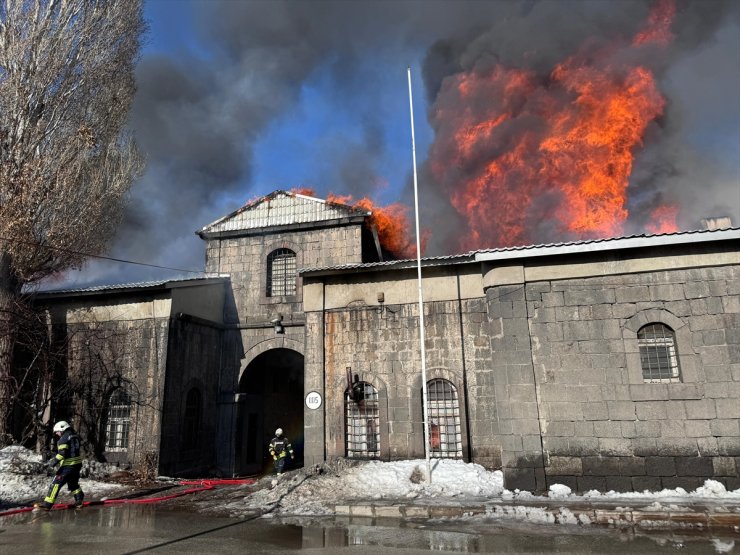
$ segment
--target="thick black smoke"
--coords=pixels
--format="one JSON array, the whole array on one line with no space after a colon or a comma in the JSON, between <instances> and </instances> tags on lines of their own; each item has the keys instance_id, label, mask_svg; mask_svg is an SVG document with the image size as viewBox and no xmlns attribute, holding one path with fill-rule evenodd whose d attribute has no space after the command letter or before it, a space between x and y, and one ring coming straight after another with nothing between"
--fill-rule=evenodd
<instances>
[{"instance_id":1,"label":"thick black smoke","mask_svg":"<svg viewBox=\"0 0 740 555\"><path fill-rule=\"evenodd\" d=\"M146 174L132 191L132 201L111 256L182 268L203 269L203 246L193 232L254 196L251 187L269 185L252 183L252 161L255 144L272 123L297 104L303 84L320 69L328 73L334 102L353 103L365 130L362 140L349 140L327 122L320 175L306 175L300 184L274 183L275 189L314 184L320 193L371 195L379 180L377 168L386 151L382 130L388 123L377 119L383 113L381 96L374 94L374 84L389 73L404 74L406 65L423 63L425 87L430 106L434 106L443 79L462 71L485 71L498 64L535 69L544 75L589 38L598 43L633 35L648 15L651 3L643 0L585 1L335 0L205 1L192 3L202 53L144 57L138 67L138 93L130 123L149 162ZM721 167L684 135L688 123L720 120L725 125L740 118L739 62L740 12L732 1L702 0L698 2L680 2L674 30L677 38L662 61L654 61L669 106L660 128L653 131L634 171L635 198L666 195L695 204L696 220L722 208L740 224L740 201L737 197L740 161ZM460 224L447 198L422 167L421 178L427 188L422 217L434 231L427 255L447 253ZM136 267L110 275L94 264L82 278L104 281L163 277ZM412 206L409 189L402 196Z\"/></svg>"}]
</instances>

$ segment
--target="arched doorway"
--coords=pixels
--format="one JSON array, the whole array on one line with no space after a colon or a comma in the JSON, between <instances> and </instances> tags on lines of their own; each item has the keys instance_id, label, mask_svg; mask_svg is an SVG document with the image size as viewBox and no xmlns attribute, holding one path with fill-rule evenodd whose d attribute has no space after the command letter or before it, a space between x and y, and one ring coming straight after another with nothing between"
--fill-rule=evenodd
<instances>
[{"instance_id":1,"label":"arched doorway","mask_svg":"<svg viewBox=\"0 0 740 555\"><path fill-rule=\"evenodd\" d=\"M261 353L250 362L243 373L239 385L239 404L236 437L236 473L242 475L271 471L272 462L267 449L276 428L281 427L292 444L296 457L290 468L303 466L304 422L303 404L304 388L304 356L295 351L285 348L276 348Z\"/></svg>"}]
</instances>

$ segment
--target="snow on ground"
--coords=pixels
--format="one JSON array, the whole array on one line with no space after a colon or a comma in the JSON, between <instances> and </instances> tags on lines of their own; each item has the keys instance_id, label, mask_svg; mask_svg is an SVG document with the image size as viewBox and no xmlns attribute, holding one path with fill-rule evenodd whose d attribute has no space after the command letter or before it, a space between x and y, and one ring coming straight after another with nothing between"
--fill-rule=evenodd
<instances>
[{"instance_id":1,"label":"snow on ground","mask_svg":"<svg viewBox=\"0 0 740 555\"><path fill-rule=\"evenodd\" d=\"M374 461L345 467L325 465L322 475L312 476L308 470L283 475L272 489L259 490L241 500L230 503L227 509L235 514L247 509L263 509L274 507L274 514L311 515L324 515L332 512L335 505L346 504L356 500L408 503L414 500L432 502L479 503L487 500L498 499L507 500L514 504L518 501L550 501L554 499L586 503L600 500L653 501L651 508L658 509L668 503L676 505L705 501L740 503L740 489L729 492L718 481L708 480L694 492L687 492L681 488L663 490L658 492L600 492L593 490L583 495L576 495L564 484L552 484L546 497L537 496L527 491L505 489L502 471L487 471L481 465L450 460L432 460L432 484L425 481L426 460L407 460L391 462ZM533 509L524 507L525 512Z\"/></svg>"},{"instance_id":2,"label":"snow on ground","mask_svg":"<svg viewBox=\"0 0 740 555\"><path fill-rule=\"evenodd\" d=\"M722 484L710 479L692 493L680 488L663 490L658 492L601 492L593 490L578 496L563 484L552 484L546 497L537 496L530 492L505 489L502 471L488 471L478 464L452 460L431 460L432 480L429 484L426 479L427 462L423 459L388 462L372 461L365 462L345 461L322 465L318 474L311 467L284 474L272 487L258 489L246 497L238 496L226 502L226 510L235 515L251 510L272 510L272 514L325 515L333 512L334 506L360 501L397 503L428 502L478 503L498 499L515 504L519 501L550 501L554 499L572 502L619 500L648 503L652 509L667 508L703 501L740 503L740 489L728 492ZM11 446L0 450L0 505L22 504L39 498L44 495L51 480L46 474L40 455L19 446ZM85 461L81 483L87 499L100 499L127 488L120 485L102 481L108 475L118 469L114 466ZM69 493L65 491L59 501L66 501ZM269 477L262 484L269 486ZM523 507L525 512L532 508Z\"/></svg>"},{"instance_id":3,"label":"snow on ground","mask_svg":"<svg viewBox=\"0 0 740 555\"><path fill-rule=\"evenodd\" d=\"M44 497L53 478L46 475L46 467L41 456L21 446L14 445L0 449L0 507L24 504ZM116 492L127 488L118 484L107 483L98 480L117 470L116 466L84 461L80 484L85 493L86 499L99 499ZM60 503L68 502L72 499L66 486L57 498Z\"/></svg>"}]
</instances>

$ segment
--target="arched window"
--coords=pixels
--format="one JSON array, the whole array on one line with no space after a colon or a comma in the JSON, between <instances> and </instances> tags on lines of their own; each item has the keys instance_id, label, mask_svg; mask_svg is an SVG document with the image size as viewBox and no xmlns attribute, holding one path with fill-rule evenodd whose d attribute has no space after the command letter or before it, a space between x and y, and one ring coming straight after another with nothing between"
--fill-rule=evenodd
<instances>
[{"instance_id":1,"label":"arched window","mask_svg":"<svg viewBox=\"0 0 740 555\"><path fill-rule=\"evenodd\" d=\"M197 447L197 440L200 429L202 408L201 405L201 393L195 386L189 390L186 398L183 428L183 449L192 449Z\"/></svg>"},{"instance_id":2,"label":"arched window","mask_svg":"<svg viewBox=\"0 0 740 555\"><path fill-rule=\"evenodd\" d=\"M131 402L130 397L124 389L117 389L110 395L107 418L106 439L106 450L110 452L121 452L126 451L128 447L130 422Z\"/></svg>"},{"instance_id":3,"label":"arched window","mask_svg":"<svg viewBox=\"0 0 740 555\"><path fill-rule=\"evenodd\" d=\"M267 261L267 270L266 293L267 297L296 295L296 253L290 249L284 248L273 250L268 256Z\"/></svg>"},{"instance_id":4,"label":"arched window","mask_svg":"<svg viewBox=\"0 0 740 555\"><path fill-rule=\"evenodd\" d=\"M455 388L449 381L442 379L434 379L427 382L428 404L428 423L430 431L430 456L441 458L453 458L458 459L462 458L462 439L459 404Z\"/></svg>"},{"instance_id":5,"label":"arched window","mask_svg":"<svg viewBox=\"0 0 740 555\"><path fill-rule=\"evenodd\" d=\"M372 385L365 382L357 382L352 389L345 392L346 420L346 453L348 458L378 458L380 454L380 437L378 392Z\"/></svg>"},{"instance_id":6,"label":"arched window","mask_svg":"<svg viewBox=\"0 0 740 555\"><path fill-rule=\"evenodd\" d=\"M650 323L639 329L637 334L643 378L644 382L660 383L680 382L679 366L676 351L675 335L672 329L663 323Z\"/></svg>"}]
</instances>

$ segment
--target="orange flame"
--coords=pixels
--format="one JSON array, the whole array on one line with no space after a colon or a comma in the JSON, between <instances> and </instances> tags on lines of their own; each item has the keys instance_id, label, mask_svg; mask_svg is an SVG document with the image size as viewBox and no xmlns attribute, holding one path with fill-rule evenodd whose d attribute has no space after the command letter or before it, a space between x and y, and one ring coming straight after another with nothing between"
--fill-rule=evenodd
<instances>
[{"instance_id":1,"label":"orange flame","mask_svg":"<svg viewBox=\"0 0 740 555\"><path fill-rule=\"evenodd\" d=\"M649 233L656 234L671 233L679 231L676 221L680 208L676 205L664 205L656 208L651 215L651 222L646 225L646 229Z\"/></svg>"},{"instance_id":2,"label":"orange flame","mask_svg":"<svg viewBox=\"0 0 740 555\"><path fill-rule=\"evenodd\" d=\"M296 187L291 189L290 190L291 193L298 194L311 197L316 197L316 194L314 189L307 187Z\"/></svg>"},{"instance_id":3,"label":"orange flame","mask_svg":"<svg viewBox=\"0 0 740 555\"><path fill-rule=\"evenodd\" d=\"M416 246L411 234L408 216L408 207L400 203L396 203L383 207L376 205L373 201L366 197L355 202L351 195L336 195L330 192L326 200L335 203L349 205L355 208L371 212L368 223L376 228L378 235L378 239L383 249L399 259L416 257Z\"/></svg>"},{"instance_id":4,"label":"orange flame","mask_svg":"<svg viewBox=\"0 0 740 555\"><path fill-rule=\"evenodd\" d=\"M627 190L636 149L640 148L648 125L662 115L665 102L649 69L617 60L630 58L616 56L616 45L598 50L586 44L582 50L556 66L546 79L527 70L497 66L487 73L467 73L448 78L444 81L433 119L436 135L430 156L430 170L449 190L452 204L467 220L469 231L459 245L464 249L525 244L544 238L586 239L622 234L627 217ZM659 2L645 26L633 40L632 47L649 43L668 44L675 6L666 0Z\"/></svg>"}]
</instances>

